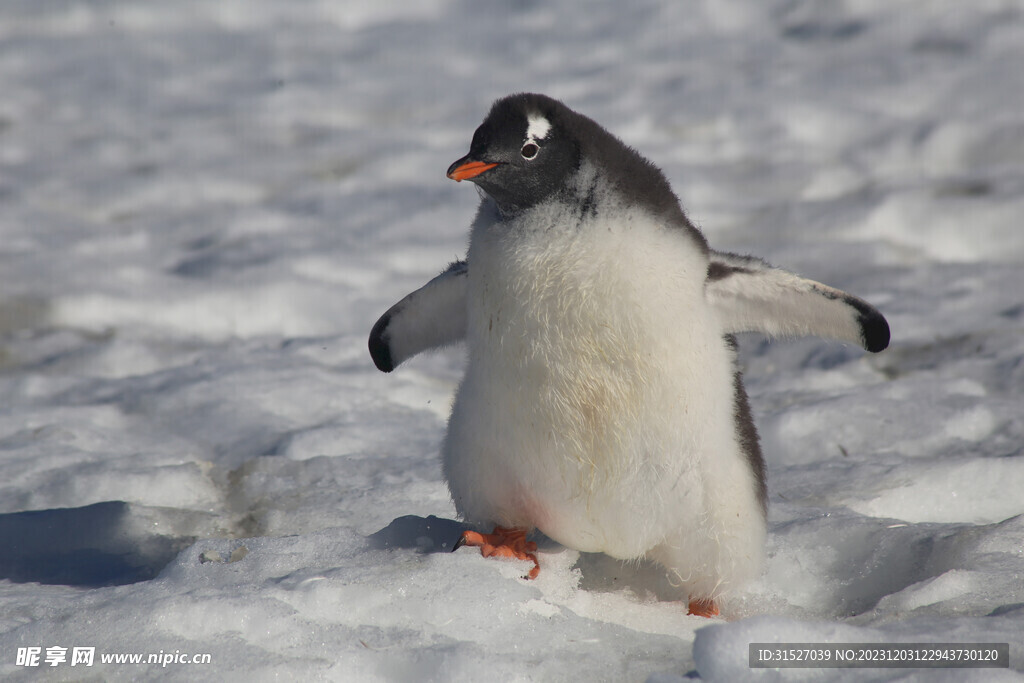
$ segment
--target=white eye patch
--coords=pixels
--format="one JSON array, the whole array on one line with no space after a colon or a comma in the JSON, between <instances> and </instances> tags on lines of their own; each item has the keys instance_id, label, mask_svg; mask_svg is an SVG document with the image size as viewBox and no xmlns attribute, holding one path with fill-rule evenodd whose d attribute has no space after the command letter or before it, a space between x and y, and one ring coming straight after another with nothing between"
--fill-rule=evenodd
<instances>
[{"instance_id":1,"label":"white eye patch","mask_svg":"<svg viewBox=\"0 0 1024 683\"><path fill-rule=\"evenodd\" d=\"M527 142L535 142L539 140L543 140L547 135L551 128L550 122L540 114L532 114L527 117L528 126L526 133Z\"/></svg>"}]
</instances>

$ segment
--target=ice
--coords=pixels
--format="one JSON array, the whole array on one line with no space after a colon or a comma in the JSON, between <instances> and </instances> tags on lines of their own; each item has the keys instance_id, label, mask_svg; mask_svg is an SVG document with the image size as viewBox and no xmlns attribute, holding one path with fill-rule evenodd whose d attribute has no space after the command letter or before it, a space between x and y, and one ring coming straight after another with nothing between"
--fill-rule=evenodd
<instances>
[{"instance_id":1,"label":"ice","mask_svg":"<svg viewBox=\"0 0 1024 683\"><path fill-rule=\"evenodd\" d=\"M1012 1L926 3L702 0L581 6L577 3L247 1L135 3L124 0L9 0L0 6L0 677L8 679L127 680L694 680L1018 680L1024 670L1024 421L1020 405L1024 386L1024 8ZM461 348L420 356L388 375L375 371L366 348L367 333L382 311L463 255L477 195L443 177L496 97L516 91L544 91L599 121L664 169L690 215L716 248L753 254L872 301L892 323L893 346L878 356L826 341L741 338L741 359L768 463L770 505L766 566L760 578L725 600L721 619L691 618L658 567L579 553L541 539L539 579L523 581L528 562L486 560L471 549L448 552L461 530L441 474L438 449L463 363ZM746 645L757 642L1010 642L1012 670L749 670ZM94 666L18 666L18 648L96 647ZM98 661L102 653L210 653L211 664L115 664Z\"/></svg>"}]
</instances>

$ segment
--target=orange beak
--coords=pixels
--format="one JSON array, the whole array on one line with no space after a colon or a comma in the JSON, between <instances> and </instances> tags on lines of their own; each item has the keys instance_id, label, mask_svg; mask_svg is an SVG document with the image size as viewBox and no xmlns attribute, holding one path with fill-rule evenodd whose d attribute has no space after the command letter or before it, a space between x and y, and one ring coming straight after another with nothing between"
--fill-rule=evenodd
<instances>
[{"instance_id":1,"label":"orange beak","mask_svg":"<svg viewBox=\"0 0 1024 683\"><path fill-rule=\"evenodd\" d=\"M466 161L465 158L454 163L448 170L447 177L458 182L476 177L485 172L499 165L498 163L491 163L476 161Z\"/></svg>"}]
</instances>

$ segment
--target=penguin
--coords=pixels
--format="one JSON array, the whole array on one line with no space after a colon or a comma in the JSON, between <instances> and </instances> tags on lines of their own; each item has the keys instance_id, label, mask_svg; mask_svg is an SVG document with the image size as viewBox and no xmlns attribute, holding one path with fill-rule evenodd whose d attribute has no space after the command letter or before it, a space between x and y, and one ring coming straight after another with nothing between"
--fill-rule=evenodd
<instances>
[{"instance_id":1,"label":"penguin","mask_svg":"<svg viewBox=\"0 0 1024 683\"><path fill-rule=\"evenodd\" d=\"M467 256L391 307L372 328L368 346L375 365L385 373L422 351L465 340L468 357L441 449L444 473L457 513L470 527L455 546L477 546L485 556L517 557L534 563L527 578L537 577L540 565L530 534L536 530L568 548L627 560L644 558L661 563L687 600L690 615L718 616L720 599L759 573L766 534L767 499L765 466L737 360L736 333L756 332L783 337L815 335L857 344L873 353L888 347L889 324L873 306L847 293L772 266L758 258L714 251L687 216L660 169L592 120L543 94L515 94L497 100L473 135L469 153L449 166L447 178L475 183L482 197L470 230Z\"/></svg>"}]
</instances>

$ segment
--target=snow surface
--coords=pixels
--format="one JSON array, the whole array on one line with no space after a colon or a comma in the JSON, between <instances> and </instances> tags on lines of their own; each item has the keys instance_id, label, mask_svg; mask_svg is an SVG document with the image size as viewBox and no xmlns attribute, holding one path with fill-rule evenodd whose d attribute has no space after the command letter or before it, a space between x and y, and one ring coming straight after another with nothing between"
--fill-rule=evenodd
<instances>
[{"instance_id":1,"label":"snow surface","mask_svg":"<svg viewBox=\"0 0 1024 683\"><path fill-rule=\"evenodd\" d=\"M651 680L1017 680L1024 669L1024 94L1024 5L1017 0L894 2L887 0L705 0L587 5L571 2L181 0L165 3L5 0L0 8L0 674L6 679L151 680ZM446 552L459 531L436 455L462 362L460 349L415 359L388 376L373 369L365 336L380 312L463 254L477 195L443 176L495 98L521 89L549 93L597 120L663 167L692 217L716 248L752 253L879 305L893 326L893 347L878 356L812 339L785 343L744 337L741 356L768 463L771 512L764 576L725 604L725 619L689 618L658 571L546 545L537 582L522 581L523 563L485 560L472 551ZM1009 641L1012 671L749 670L747 642ZM18 667L18 647L97 647L94 667ZM98 653L156 652L211 653L210 665L101 665Z\"/></svg>"}]
</instances>

